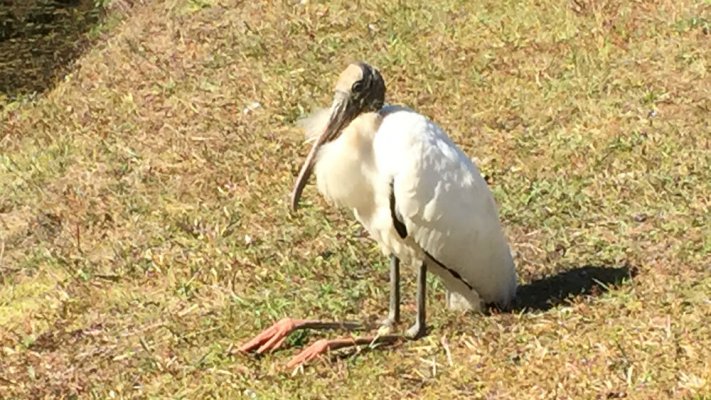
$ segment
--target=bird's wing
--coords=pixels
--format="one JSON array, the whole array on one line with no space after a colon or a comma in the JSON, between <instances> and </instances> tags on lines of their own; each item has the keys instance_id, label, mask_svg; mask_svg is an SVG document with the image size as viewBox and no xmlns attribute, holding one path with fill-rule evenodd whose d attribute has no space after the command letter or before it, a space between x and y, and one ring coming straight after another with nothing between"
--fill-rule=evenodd
<instances>
[{"instance_id":1,"label":"bird's wing","mask_svg":"<svg viewBox=\"0 0 711 400\"><path fill-rule=\"evenodd\" d=\"M503 246L508 253L508 247L502 234L495 203L488 187L478 169L435 123L412 111L401 110L386 114L376 135L374 146L378 168L387 176L392 186L391 197L393 224L399 235L403 230L429 256L438 264L450 271L453 276L466 282L467 286L475 288L484 297L488 283L485 278L493 269L498 268L497 263L511 254L503 255ZM398 230L398 224L405 226Z\"/></svg>"}]
</instances>

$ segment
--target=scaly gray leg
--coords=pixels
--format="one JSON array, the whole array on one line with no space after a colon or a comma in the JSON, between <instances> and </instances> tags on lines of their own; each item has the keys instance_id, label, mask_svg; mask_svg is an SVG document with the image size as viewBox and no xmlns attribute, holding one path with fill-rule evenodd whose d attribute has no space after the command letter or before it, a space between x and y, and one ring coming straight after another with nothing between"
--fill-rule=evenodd
<instances>
[{"instance_id":1,"label":"scaly gray leg","mask_svg":"<svg viewBox=\"0 0 711 400\"><path fill-rule=\"evenodd\" d=\"M387 319L381 324L386 328L390 328L399 322L400 318L400 275L399 260L395 255L391 255L390 262L390 290L389 311Z\"/></svg>"},{"instance_id":2,"label":"scaly gray leg","mask_svg":"<svg viewBox=\"0 0 711 400\"><path fill-rule=\"evenodd\" d=\"M426 275L427 269L424 261L419 268L417 286L417 311L415 324L406 331L405 336L409 339L417 339L425 335L426 331Z\"/></svg>"}]
</instances>

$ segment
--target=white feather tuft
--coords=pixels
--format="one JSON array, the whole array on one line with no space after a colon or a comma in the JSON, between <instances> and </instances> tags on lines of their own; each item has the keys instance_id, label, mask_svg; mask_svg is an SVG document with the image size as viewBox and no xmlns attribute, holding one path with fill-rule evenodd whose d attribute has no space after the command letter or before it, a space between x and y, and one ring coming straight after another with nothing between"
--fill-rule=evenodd
<instances>
[{"instance_id":1,"label":"white feather tuft","mask_svg":"<svg viewBox=\"0 0 711 400\"><path fill-rule=\"evenodd\" d=\"M323 132L327 125L330 114L330 108L322 108L314 111L312 113L296 122L297 126L305 131L306 142L314 142Z\"/></svg>"}]
</instances>

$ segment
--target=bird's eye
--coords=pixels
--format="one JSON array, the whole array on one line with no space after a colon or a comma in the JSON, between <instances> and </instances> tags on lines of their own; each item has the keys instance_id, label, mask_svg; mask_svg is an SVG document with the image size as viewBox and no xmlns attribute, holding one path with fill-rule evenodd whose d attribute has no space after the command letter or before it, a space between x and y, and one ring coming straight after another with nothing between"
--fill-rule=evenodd
<instances>
[{"instance_id":1,"label":"bird's eye","mask_svg":"<svg viewBox=\"0 0 711 400\"><path fill-rule=\"evenodd\" d=\"M351 90L353 92L358 93L362 91L364 87L364 82L363 80L359 80L354 83Z\"/></svg>"}]
</instances>

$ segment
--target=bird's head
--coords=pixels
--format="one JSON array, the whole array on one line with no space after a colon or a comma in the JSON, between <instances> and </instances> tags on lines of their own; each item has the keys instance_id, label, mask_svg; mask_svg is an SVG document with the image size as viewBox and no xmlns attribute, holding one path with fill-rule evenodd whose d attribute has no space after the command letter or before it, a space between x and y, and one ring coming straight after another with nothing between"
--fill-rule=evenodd
<instances>
[{"instance_id":1,"label":"bird's head","mask_svg":"<svg viewBox=\"0 0 711 400\"><path fill-rule=\"evenodd\" d=\"M318 151L321 146L337 138L345 127L359 115L366 112L372 112L380 110L384 104L385 88L384 80L378 70L362 61L350 64L341 74L335 86L334 97L327 123L324 130L316 140L299 173L291 198L291 208L296 210L302 192L312 172Z\"/></svg>"}]
</instances>

